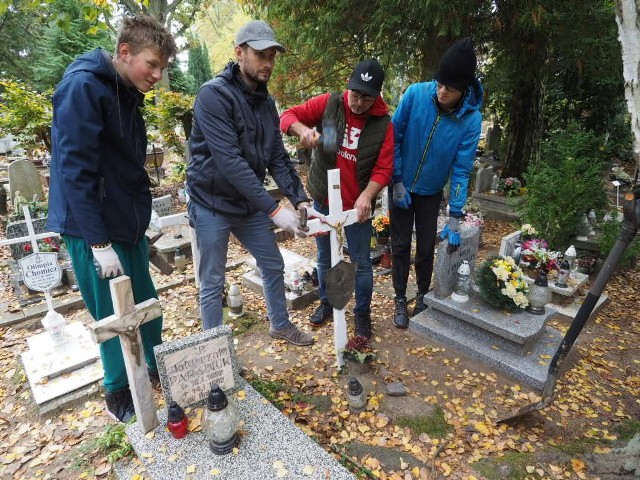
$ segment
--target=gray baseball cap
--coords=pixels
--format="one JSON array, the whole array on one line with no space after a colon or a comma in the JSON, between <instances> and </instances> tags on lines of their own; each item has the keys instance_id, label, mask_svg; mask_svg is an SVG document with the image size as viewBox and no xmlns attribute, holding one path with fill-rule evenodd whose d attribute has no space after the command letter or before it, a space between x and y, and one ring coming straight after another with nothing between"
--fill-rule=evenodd
<instances>
[{"instance_id":1,"label":"gray baseball cap","mask_svg":"<svg viewBox=\"0 0 640 480\"><path fill-rule=\"evenodd\" d=\"M281 44L276 41L274 32L270 26L263 21L257 20L253 20L242 26L237 33L235 43L236 46L240 46L246 43L252 48L259 51L274 47L281 52L285 52L286 50Z\"/></svg>"}]
</instances>

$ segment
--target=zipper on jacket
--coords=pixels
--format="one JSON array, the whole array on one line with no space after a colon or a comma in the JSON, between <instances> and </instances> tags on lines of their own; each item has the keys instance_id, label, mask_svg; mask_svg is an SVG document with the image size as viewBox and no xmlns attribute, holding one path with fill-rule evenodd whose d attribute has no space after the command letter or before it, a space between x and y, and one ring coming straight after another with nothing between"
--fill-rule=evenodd
<instances>
[{"instance_id":1,"label":"zipper on jacket","mask_svg":"<svg viewBox=\"0 0 640 480\"><path fill-rule=\"evenodd\" d=\"M423 152L422 157L415 175L413 181L412 185L409 192L413 192L419 176L421 170L425 161L427 152L434 134L436 127L439 122L441 116L438 108L437 112L437 116L431 130Z\"/></svg>"}]
</instances>

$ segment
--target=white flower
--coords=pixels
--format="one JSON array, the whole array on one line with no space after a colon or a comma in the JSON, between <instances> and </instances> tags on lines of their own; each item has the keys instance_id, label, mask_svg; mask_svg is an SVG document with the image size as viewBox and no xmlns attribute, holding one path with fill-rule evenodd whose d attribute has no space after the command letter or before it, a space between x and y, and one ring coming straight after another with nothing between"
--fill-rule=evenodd
<instances>
[{"instance_id":1,"label":"white flower","mask_svg":"<svg viewBox=\"0 0 640 480\"><path fill-rule=\"evenodd\" d=\"M493 267L491 268L493 272L500 281L506 281L509 277L509 272L507 268L503 266L498 266L500 267Z\"/></svg>"}]
</instances>

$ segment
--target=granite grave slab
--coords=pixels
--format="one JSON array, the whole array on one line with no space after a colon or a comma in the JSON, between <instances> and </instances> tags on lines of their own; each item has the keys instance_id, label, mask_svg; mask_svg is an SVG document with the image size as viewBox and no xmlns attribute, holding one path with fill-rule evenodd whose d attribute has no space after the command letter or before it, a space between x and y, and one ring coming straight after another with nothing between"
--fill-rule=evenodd
<instances>
[{"instance_id":1,"label":"granite grave slab","mask_svg":"<svg viewBox=\"0 0 640 480\"><path fill-rule=\"evenodd\" d=\"M145 475L154 480L193 478L210 478L215 471L215 478L230 480L276 480L282 478L318 480L356 480L354 476L241 378L239 393L229 396L236 404L243 422L241 440L236 453L218 456L212 453L202 432L190 432L185 438L178 440L173 438L164 426L167 419L166 410L157 411L162 425L154 429L154 435L145 435L133 426L126 427L127 435L145 469ZM129 479L131 472L118 465L116 471L120 479ZM191 467L192 475L186 474L187 467Z\"/></svg>"}]
</instances>

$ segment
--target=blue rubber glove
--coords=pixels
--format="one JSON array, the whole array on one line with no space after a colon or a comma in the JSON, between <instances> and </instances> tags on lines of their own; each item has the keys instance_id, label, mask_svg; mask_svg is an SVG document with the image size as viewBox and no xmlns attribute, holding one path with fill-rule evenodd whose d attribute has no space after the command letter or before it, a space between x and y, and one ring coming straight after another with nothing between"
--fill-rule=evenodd
<instances>
[{"instance_id":1,"label":"blue rubber glove","mask_svg":"<svg viewBox=\"0 0 640 480\"><path fill-rule=\"evenodd\" d=\"M411 204L411 197L401 181L393 184L393 193L392 197L394 205L399 208L404 209L408 209Z\"/></svg>"},{"instance_id":2,"label":"blue rubber glove","mask_svg":"<svg viewBox=\"0 0 640 480\"><path fill-rule=\"evenodd\" d=\"M440 233L439 237L441 241L447 238L448 242L448 253L452 253L458 248L460 244L459 223L459 219L455 217L449 217L448 223Z\"/></svg>"}]
</instances>

